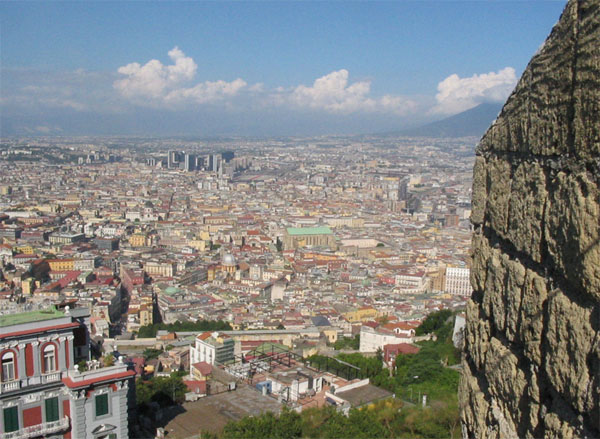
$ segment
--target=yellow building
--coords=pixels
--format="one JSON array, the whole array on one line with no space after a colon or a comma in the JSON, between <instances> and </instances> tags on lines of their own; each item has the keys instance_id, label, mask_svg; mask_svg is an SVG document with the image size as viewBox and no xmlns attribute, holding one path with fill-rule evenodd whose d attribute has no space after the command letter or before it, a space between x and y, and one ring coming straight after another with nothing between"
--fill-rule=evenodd
<instances>
[{"instance_id":1,"label":"yellow building","mask_svg":"<svg viewBox=\"0 0 600 439\"><path fill-rule=\"evenodd\" d=\"M446 275L446 266L442 265L441 267L435 269L428 273L428 276L431 280L431 289L434 291L443 291L445 287Z\"/></svg>"},{"instance_id":2,"label":"yellow building","mask_svg":"<svg viewBox=\"0 0 600 439\"><path fill-rule=\"evenodd\" d=\"M75 262L74 259L50 259L47 261L51 271L73 271Z\"/></svg>"},{"instance_id":3,"label":"yellow building","mask_svg":"<svg viewBox=\"0 0 600 439\"><path fill-rule=\"evenodd\" d=\"M32 246L27 245L25 246L18 246L14 249L16 253L29 254L34 254L34 250Z\"/></svg>"},{"instance_id":4,"label":"yellow building","mask_svg":"<svg viewBox=\"0 0 600 439\"><path fill-rule=\"evenodd\" d=\"M329 254L325 254L310 252L308 252L303 255L304 259L312 259L320 261L336 261L340 258L338 256Z\"/></svg>"},{"instance_id":5,"label":"yellow building","mask_svg":"<svg viewBox=\"0 0 600 439\"><path fill-rule=\"evenodd\" d=\"M201 252L205 251L206 247L206 241L201 239L194 239L189 241L189 246Z\"/></svg>"},{"instance_id":6,"label":"yellow building","mask_svg":"<svg viewBox=\"0 0 600 439\"><path fill-rule=\"evenodd\" d=\"M152 325L153 323L153 307L150 303L150 305L143 305L140 307L139 316L139 322L141 326Z\"/></svg>"},{"instance_id":7,"label":"yellow building","mask_svg":"<svg viewBox=\"0 0 600 439\"><path fill-rule=\"evenodd\" d=\"M162 262L154 261L149 261L144 264L144 271L149 275L156 275L164 277L172 277L175 275L177 268L177 264L173 262L167 261Z\"/></svg>"},{"instance_id":8,"label":"yellow building","mask_svg":"<svg viewBox=\"0 0 600 439\"><path fill-rule=\"evenodd\" d=\"M143 234L134 234L129 237L129 242L132 247L144 247L148 245L149 241L147 236Z\"/></svg>"},{"instance_id":9,"label":"yellow building","mask_svg":"<svg viewBox=\"0 0 600 439\"><path fill-rule=\"evenodd\" d=\"M33 292L35 288L35 282L33 278L29 278L27 279L23 279L21 283L22 294L26 296L31 295Z\"/></svg>"},{"instance_id":10,"label":"yellow building","mask_svg":"<svg viewBox=\"0 0 600 439\"><path fill-rule=\"evenodd\" d=\"M323 334L326 338L329 343L335 343L338 339L338 330L336 329L324 329L322 332Z\"/></svg>"},{"instance_id":11,"label":"yellow building","mask_svg":"<svg viewBox=\"0 0 600 439\"><path fill-rule=\"evenodd\" d=\"M212 281L215 279L215 276L219 266L215 264L208 266L207 271L207 281L211 282Z\"/></svg>"},{"instance_id":12,"label":"yellow building","mask_svg":"<svg viewBox=\"0 0 600 439\"><path fill-rule=\"evenodd\" d=\"M344 316L348 322L352 323L356 323L365 321L372 320L378 317L378 312L373 308L369 307L365 307L357 310L348 312L344 314Z\"/></svg>"}]
</instances>

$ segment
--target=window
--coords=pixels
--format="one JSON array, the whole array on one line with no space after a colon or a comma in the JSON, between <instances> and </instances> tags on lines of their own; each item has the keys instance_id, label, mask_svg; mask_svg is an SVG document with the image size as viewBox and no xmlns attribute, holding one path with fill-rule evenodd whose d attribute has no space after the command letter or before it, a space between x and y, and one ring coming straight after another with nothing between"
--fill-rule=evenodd
<instances>
[{"instance_id":1,"label":"window","mask_svg":"<svg viewBox=\"0 0 600 439\"><path fill-rule=\"evenodd\" d=\"M5 408L3 412L4 416L4 429L5 433L13 432L19 430L18 407L14 406L15 407Z\"/></svg>"},{"instance_id":2,"label":"window","mask_svg":"<svg viewBox=\"0 0 600 439\"><path fill-rule=\"evenodd\" d=\"M45 400L45 408L46 422L51 422L59 420L59 412L58 399L59 398L55 397L51 398Z\"/></svg>"},{"instance_id":3,"label":"window","mask_svg":"<svg viewBox=\"0 0 600 439\"><path fill-rule=\"evenodd\" d=\"M108 394L104 394L96 396L95 401L96 413L96 417L102 416L107 414L109 413L108 400Z\"/></svg>"},{"instance_id":4,"label":"window","mask_svg":"<svg viewBox=\"0 0 600 439\"><path fill-rule=\"evenodd\" d=\"M4 382L11 381L15 379L15 358L13 352L6 352L2 358L2 381Z\"/></svg>"},{"instance_id":5,"label":"window","mask_svg":"<svg viewBox=\"0 0 600 439\"><path fill-rule=\"evenodd\" d=\"M55 347L52 343L44 347L43 354L43 367L44 373L54 372L56 369L56 358Z\"/></svg>"}]
</instances>

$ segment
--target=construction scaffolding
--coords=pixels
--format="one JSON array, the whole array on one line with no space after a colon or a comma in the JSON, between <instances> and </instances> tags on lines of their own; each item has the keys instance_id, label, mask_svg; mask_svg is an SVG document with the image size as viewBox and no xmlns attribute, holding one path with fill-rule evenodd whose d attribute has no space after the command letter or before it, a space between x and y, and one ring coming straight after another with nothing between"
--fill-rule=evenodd
<instances>
[{"instance_id":1,"label":"construction scaffolding","mask_svg":"<svg viewBox=\"0 0 600 439\"><path fill-rule=\"evenodd\" d=\"M280 365L290 368L293 364L298 363L305 364L305 358L280 345L272 343L266 343L243 355L236 355L234 363L225 367L226 371L237 378L246 382L251 385L253 384L254 376L263 373L272 372L275 366Z\"/></svg>"}]
</instances>

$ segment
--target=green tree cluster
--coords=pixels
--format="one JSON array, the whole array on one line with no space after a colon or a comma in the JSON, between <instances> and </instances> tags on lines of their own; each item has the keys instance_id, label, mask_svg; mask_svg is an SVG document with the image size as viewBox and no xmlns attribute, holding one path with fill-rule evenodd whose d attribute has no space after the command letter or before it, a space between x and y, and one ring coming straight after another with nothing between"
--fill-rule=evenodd
<instances>
[{"instance_id":1,"label":"green tree cluster","mask_svg":"<svg viewBox=\"0 0 600 439\"><path fill-rule=\"evenodd\" d=\"M187 389L180 375L175 374L169 377L153 377L149 379L143 379L141 378L136 381L136 393L137 405L141 412L147 412L149 409L149 405L152 401L158 403L161 408L176 404L181 403L185 400L185 395Z\"/></svg>"},{"instance_id":2,"label":"green tree cluster","mask_svg":"<svg viewBox=\"0 0 600 439\"><path fill-rule=\"evenodd\" d=\"M438 400L452 405L456 400L459 378L459 372L447 367L460 363L460 354L452 342L453 319L446 317L449 312L436 312L432 319L426 319L423 324L427 323L428 327L434 327L435 340L419 342L420 350L417 354L409 355L400 354L396 358L394 376L394 390L397 395L407 399L415 399L416 395L427 394L430 400Z\"/></svg>"},{"instance_id":3,"label":"green tree cluster","mask_svg":"<svg viewBox=\"0 0 600 439\"><path fill-rule=\"evenodd\" d=\"M150 348L148 348L143 351L142 355L146 361L153 359L158 358L163 351L160 349Z\"/></svg>"},{"instance_id":4,"label":"green tree cluster","mask_svg":"<svg viewBox=\"0 0 600 439\"><path fill-rule=\"evenodd\" d=\"M285 409L278 418L270 412L256 417L247 417L237 422L228 423L221 434L212 437L245 439L260 438L321 438L325 439L360 438L368 439L379 438L452 438L460 436L457 412L457 407L442 403L436 403L426 408L414 406L405 408L397 398L378 402L369 406L350 410L349 415L345 416L333 407L311 408L298 413Z\"/></svg>"},{"instance_id":5,"label":"green tree cluster","mask_svg":"<svg viewBox=\"0 0 600 439\"><path fill-rule=\"evenodd\" d=\"M288 439L295 438L365 438L390 437L387 433L384 426L378 421L375 411L371 410L351 410L348 418L332 407L320 409L308 409L299 414L293 411L285 410L277 417L270 412L257 417L251 418L247 417L238 422L232 422L226 425L221 437L242 439L255 438L275 438Z\"/></svg>"},{"instance_id":6,"label":"green tree cluster","mask_svg":"<svg viewBox=\"0 0 600 439\"><path fill-rule=\"evenodd\" d=\"M140 327L138 333L138 338L151 338L156 337L157 332L160 330L166 330L170 332L192 332L215 331L219 331L232 330L231 325L227 322L221 320L217 321L203 320L195 322L184 322L176 321L175 323L169 324L159 323Z\"/></svg>"},{"instance_id":7,"label":"green tree cluster","mask_svg":"<svg viewBox=\"0 0 600 439\"><path fill-rule=\"evenodd\" d=\"M445 325L448 320L452 315L452 311L448 310L439 310L441 311L434 312L428 315L422 323L416 330L416 335L423 335L428 334L434 332Z\"/></svg>"},{"instance_id":8,"label":"green tree cluster","mask_svg":"<svg viewBox=\"0 0 600 439\"><path fill-rule=\"evenodd\" d=\"M360 334L356 334L353 338L347 337L343 337L339 338L334 342L333 346L335 350L339 350L348 349L358 350L360 346Z\"/></svg>"}]
</instances>

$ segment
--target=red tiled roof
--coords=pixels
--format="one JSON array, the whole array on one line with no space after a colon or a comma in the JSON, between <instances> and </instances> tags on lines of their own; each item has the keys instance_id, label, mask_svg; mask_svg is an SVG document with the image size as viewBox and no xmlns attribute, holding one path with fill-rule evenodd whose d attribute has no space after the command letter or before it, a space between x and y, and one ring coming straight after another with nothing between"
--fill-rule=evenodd
<instances>
[{"instance_id":1,"label":"red tiled roof","mask_svg":"<svg viewBox=\"0 0 600 439\"><path fill-rule=\"evenodd\" d=\"M206 394L206 381L202 380L184 380L184 383L190 392L196 393L199 394Z\"/></svg>"},{"instance_id":2,"label":"red tiled roof","mask_svg":"<svg viewBox=\"0 0 600 439\"><path fill-rule=\"evenodd\" d=\"M212 367L213 366L208 363L203 361L203 362L194 363L192 366L195 368L204 376L210 375L212 372Z\"/></svg>"},{"instance_id":3,"label":"red tiled roof","mask_svg":"<svg viewBox=\"0 0 600 439\"><path fill-rule=\"evenodd\" d=\"M407 322L394 322L392 323L387 323L384 327L391 330L398 329L407 331L416 328L416 326Z\"/></svg>"},{"instance_id":4,"label":"red tiled roof","mask_svg":"<svg viewBox=\"0 0 600 439\"><path fill-rule=\"evenodd\" d=\"M201 340L205 340L211 337L212 336L212 332L205 332L201 334L196 338L199 338Z\"/></svg>"}]
</instances>

